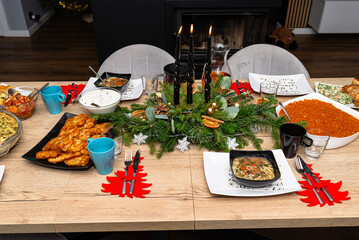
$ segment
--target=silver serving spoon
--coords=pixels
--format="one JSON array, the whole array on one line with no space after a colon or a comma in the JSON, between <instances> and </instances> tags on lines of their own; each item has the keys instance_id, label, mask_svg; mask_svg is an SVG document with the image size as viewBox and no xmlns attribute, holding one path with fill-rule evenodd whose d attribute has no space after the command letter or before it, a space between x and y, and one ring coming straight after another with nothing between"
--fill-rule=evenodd
<instances>
[{"instance_id":1,"label":"silver serving spoon","mask_svg":"<svg viewBox=\"0 0 359 240\"><path fill-rule=\"evenodd\" d=\"M30 95L28 96L31 100L34 96L36 96L37 93L42 91L43 89L49 85L49 82L46 83L46 84L41 87L41 88L34 92L30 93Z\"/></svg>"},{"instance_id":2,"label":"silver serving spoon","mask_svg":"<svg viewBox=\"0 0 359 240\"><path fill-rule=\"evenodd\" d=\"M292 124L293 122L285 108L283 104L279 101L279 104L282 108L287 117L290 121Z\"/></svg>"},{"instance_id":3,"label":"silver serving spoon","mask_svg":"<svg viewBox=\"0 0 359 240\"><path fill-rule=\"evenodd\" d=\"M91 105L96 107L100 107L101 106L95 103L91 103Z\"/></svg>"},{"instance_id":4,"label":"silver serving spoon","mask_svg":"<svg viewBox=\"0 0 359 240\"><path fill-rule=\"evenodd\" d=\"M103 80L99 74L90 66L89 67L101 81L102 83L103 81Z\"/></svg>"}]
</instances>

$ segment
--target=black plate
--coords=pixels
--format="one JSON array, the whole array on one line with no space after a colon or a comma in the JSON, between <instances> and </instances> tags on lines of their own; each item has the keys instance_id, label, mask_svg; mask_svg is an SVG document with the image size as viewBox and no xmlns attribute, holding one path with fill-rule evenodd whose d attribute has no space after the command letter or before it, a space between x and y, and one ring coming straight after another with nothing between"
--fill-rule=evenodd
<instances>
[{"instance_id":1,"label":"black plate","mask_svg":"<svg viewBox=\"0 0 359 240\"><path fill-rule=\"evenodd\" d=\"M276 161L272 151L266 150L268 151L247 151L235 150L231 150L230 153L230 167L233 174L236 180L242 185L250 187L257 187L255 188L263 187L279 179L281 175ZM232 164L234 159L240 157L248 157L246 156L254 157L258 157L267 159L272 165L274 170L274 178L269 180L249 180L242 178L237 177L233 172Z\"/></svg>"},{"instance_id":2,"label":"black plate","mask_svg":"<svg viewBox=\"0 0 359 240\"><path fill-rule=\"evenodd\" d=\"M101 77L103 80L110 77L115 77L127 79L127 83L119 87L112 87L122 92L123 92L127 89L129 81L131 77L131 74L124 74L108 72L104 72L101 76ZM95 86L100 88L105 86L99 86L101 79L97 79L94 84Z\"/></svg>"},{"instance_id":3,"label":"black plate","mask_svg":"<svg viewBox=\"0 0 359 240\"><path fill-rule=\"evenodd\" d=\"M39 143L21 157L31 161L36 164L47 167L52 168L67 170L85 170L91 168L93 165L93 161L92 163L91 159L87 165L82 167L68 166L63 162L62 162L55 164L48 162L47 159L36 159L36 153L42 150L42 149L47 143L47 142L56 137L57 137L61 129L64 125L66 120L72 117L77 115L69 113L66 112L51 130Z\"/></svg>"}]
</instances>

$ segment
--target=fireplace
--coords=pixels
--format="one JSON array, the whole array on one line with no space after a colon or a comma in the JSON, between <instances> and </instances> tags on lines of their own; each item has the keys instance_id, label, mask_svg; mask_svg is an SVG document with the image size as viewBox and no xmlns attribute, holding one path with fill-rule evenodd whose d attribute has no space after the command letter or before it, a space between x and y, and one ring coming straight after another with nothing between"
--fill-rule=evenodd
<instances>
[{"instance_id":1,"label":"fireplace","mask_svg":"<svg viewBox=\"0 0 359 240\"><path fill-rule=\"evenodd\" d=\"M252 44L264 42L265 35L275 28L282 3L282 0L162 0L152 0L120 1L112 0L100 1L92 0L92 7L99 60L100 64L113 52L128 45L141 43L154 45L165 50L174 56L175 36L180 26L183 25L182 38L182 53L181 62L187 62L190 24L194 24L195 38L195 54L196 78L200 78L205 60L206 39L210 25L213 26L212 38L214 43L220 42L231 47L229 57L242 48Z\"/></svg>"}]
</instances>

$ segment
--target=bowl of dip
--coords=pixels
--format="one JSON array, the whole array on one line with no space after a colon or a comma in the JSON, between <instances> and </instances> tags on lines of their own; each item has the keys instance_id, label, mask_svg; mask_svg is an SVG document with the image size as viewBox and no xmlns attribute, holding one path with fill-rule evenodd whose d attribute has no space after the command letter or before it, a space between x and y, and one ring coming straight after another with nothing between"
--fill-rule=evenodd
<instances>
[{"instance_id":1,"label":"bowl of dip","mask_svg":"<svg viewBox=\"0 0 359 240\"><path fill-rule=\"evenodd\" d=\"M122 96L121 92L113 88L101 88L99 89L95 88L97 89L92 89L82 92L79 96L79 101L80 105L90 113L98 114L111 113L115 111L120 101ZM96 106L93 105L98 105Z\"/></svg>"}]
</instances>

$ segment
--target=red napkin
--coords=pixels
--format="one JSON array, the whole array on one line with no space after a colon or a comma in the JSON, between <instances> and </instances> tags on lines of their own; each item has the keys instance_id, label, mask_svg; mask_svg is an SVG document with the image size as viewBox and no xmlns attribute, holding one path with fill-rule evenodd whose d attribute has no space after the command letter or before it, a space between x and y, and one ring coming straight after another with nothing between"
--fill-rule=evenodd
<instances>
[{"instance_id":1,"label":"red napkin","mask_svg":"<svg viewBox=\"0 0 359 240\"><path fill-rule=\"evenodd\" d=\"M111 193L111 195L119 195L119 197L125 197L125 195L131 198L134 196L140 198L145 198L145 195L149 194L151 190L145 189L153 185L150 183L143 183L147 180L143 178L147 176L147 173L142 173L143 169L143 165L138 165L137 173L135 178L133 178L133 170L133 165L131 164L128 169L128 173L126 177L124 175L126 171L119 171L115 172L115 177L106 176L107 180L111 184L102 184L103 189L100 191ZM132 179L136 180L134 184L133 195L129 194L130 185ZM126 180L126 193L122 195L122 189L124 180ZM144 157L140 157L139 164L143 158Z\"/></svg>"},{"instance_id":2,"label":"red napkin","mask_svg":"<svg viewBox=\"0 0 359 240\"><path fill-rule=\"evenodd\" d=\"M309 204L306 206L315 206L319 204L321 208L326 204L330 205L334 205L334 203L342 203L343 200L347 200L351 199L348 197L349 191L340 192L339 190L342 185L342 181L336 182L338 183L333 183L329 180L323 180L319 173L314 173L320 181L322 183L317 183L311 176L307 175L313 185L312 186L306 181L298 181L303 189L302 191L297 192L298 195L306 197L299 200ZM323 204L320 204L317 198L312 189L316 187L319 189L324 186L333 199L333 202L329 201L325 194L322 190L317 191L319 195L323 201ZM307 165L312 169L311 164ZM302 176L303 180L305 178Z\"/></svg>"},{"instance_id":3,"label":"red napkin","mask_svg":"<svg viewBox=\"0 0 359 240\"><path fill-rule=\"evenodd\" d=\"M71 88L71 84L67 85L64 85L60 86L62 89L63 95L64 93L66 97L67 96L69 91L72 90L74 90L71 93L71 99L69 103L72 103L72 101L75 97L75 89L77 92L77 96L79 96L79 95L85 87L87 85L81 84L76 84L72 87Z\"/></svg>"},{"instance_id":4,"label":"red napkin","mask_svg":"<svg viewBox=\"0 0 359 240\"><path fill-rule=\"evenodd\" d=\"M253 93L254 92L250 85L250 83L246 82L239 82L239 87L236 82L233 82L231 85L230 89L232 89L236 91L238 95L241 94L241 90L243 94L243 92L250 91L250 93Z\"/></svg>"}]
</instances>

